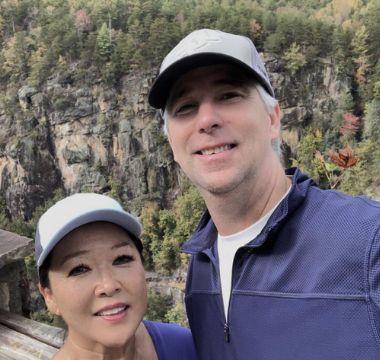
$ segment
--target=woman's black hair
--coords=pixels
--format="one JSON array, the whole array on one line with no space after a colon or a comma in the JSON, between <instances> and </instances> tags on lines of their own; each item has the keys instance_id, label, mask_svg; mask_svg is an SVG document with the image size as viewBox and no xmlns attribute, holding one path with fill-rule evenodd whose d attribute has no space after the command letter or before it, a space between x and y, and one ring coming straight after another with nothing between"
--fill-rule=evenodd
<instances>
[{"instance_id":1,"label":"woman's black hair","mask_svg":"<svg viewBox=\"0 0 380 360\"><path fill-rule=\"evenodd\" d=\"M48 275L51 264L52 251L46 258L41 266L39 267L38 272L40 286L43 288L50 288L50 284L49 277Z\"/></svg>"}]
</instances>

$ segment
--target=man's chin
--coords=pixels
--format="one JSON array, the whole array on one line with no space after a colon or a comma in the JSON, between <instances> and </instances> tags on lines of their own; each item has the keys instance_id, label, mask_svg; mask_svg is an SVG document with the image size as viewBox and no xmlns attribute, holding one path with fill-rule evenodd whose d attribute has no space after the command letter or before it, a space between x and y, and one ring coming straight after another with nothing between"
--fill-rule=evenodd
<instances>
[{"instance_id":1,"label":"man's chin","mask_svg":"<svg viewBox=\"0 0 380 360\"><path fill-rule=\"evenodd\" d=\"M237 188L239 184L234 182L228 182L230 183L222 182L224 183L220 182L219 183L215 183L199 184L198 187L201 193L216 196L222 196L227 195L232 192Z\"/></svg>"}]
</instances>

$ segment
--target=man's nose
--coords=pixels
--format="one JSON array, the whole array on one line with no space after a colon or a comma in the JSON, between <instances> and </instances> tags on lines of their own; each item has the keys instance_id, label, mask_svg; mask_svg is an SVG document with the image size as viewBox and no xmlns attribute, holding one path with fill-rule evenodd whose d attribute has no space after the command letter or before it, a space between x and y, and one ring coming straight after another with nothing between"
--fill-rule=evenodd
<instances>
[{"instance_id":1,"label":"man's nose","mask_svg":"<svg viewBox=\"0 0 380 360\"><path fill-rule=\"evenodd\" d=\"M104 269L99 273L99 277L95 290L95 295L99 297L111 297L117 293L121 291L121 285L119 281L116 277L112 270L108 269Z\"/></svg>"},{"instance_id":2,"label":"man's nose","mask_svg":"<svg viewBox=\"0 0 380 360\"><path fill-rule=\"evenodd\" d=\"M198 112L198 120L197 124L199 132L209 134L216 129L222 125L222 119L220 115L216 105L211 101L204 101L199 105Z\"/></svg>"}]
</instances>

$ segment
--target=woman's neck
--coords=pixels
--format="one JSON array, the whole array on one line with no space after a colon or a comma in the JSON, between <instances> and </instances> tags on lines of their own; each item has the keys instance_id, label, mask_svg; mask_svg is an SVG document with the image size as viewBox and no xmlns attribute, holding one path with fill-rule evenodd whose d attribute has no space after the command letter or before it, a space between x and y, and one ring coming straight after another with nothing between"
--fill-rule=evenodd
<instances>
[{"instance_id":1,"label":"woman's neck","mask_svg":"<svg viewBox=\"0 0 380 360\"><path fill-rule=\"evenodd\" d=\"M125 345L118 348L108 348L100 345L90 348L84 347L73 337L69 335L61 349L56 354L53 359L56 360L156 360L157 358L156 352L152 341L143 323L141 323L134 336L125 343Z\"/></svg>"}]
</instances>

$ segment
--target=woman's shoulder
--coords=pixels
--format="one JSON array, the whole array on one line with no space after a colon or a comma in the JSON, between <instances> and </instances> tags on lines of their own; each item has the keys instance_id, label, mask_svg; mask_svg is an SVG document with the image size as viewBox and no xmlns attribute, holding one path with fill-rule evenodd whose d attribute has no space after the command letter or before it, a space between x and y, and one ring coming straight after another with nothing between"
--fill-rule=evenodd
<instances>
[{"instance_id":1,"label":"woman's shoulder","mask_svg":"<svg viewBox=\"0 0 380 360\"><path fill-rule=\"evenodd\" d=\"M159 359L166 359L168 360L180 358L184 360L197 360L195 348L191 332L189 329L172 323L164 323L145 320L144 323L151 337L156 349Z\"/></svg>"},{"instance_id":2,"label":"woman's shoulder","mask_svg":"<svg viewBox=\"0 0 380 360\"><path fill-rule=\"evenodd\" d=\"M166 323L158 322L154 321L144 320L144 323L147 328L155 332L157 332L161 334L169 334L173 336L185 337L191 336L191 333L189 329L174 323Z\"/></svg>"}]
</instances>

